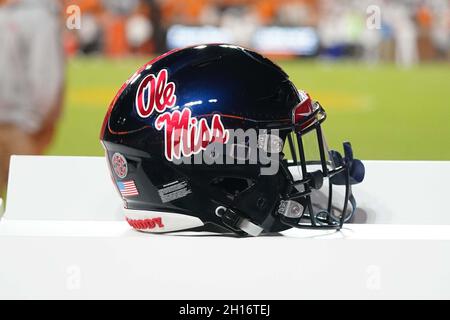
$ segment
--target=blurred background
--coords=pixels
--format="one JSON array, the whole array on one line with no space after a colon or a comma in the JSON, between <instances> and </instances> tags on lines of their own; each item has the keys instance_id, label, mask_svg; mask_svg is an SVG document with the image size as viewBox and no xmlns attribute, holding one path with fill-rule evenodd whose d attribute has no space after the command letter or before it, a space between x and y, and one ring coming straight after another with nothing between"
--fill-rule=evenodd
<instances>
[{"instance_id":1,"label":"blurred background","mask_svg":"<svg viewBox=\"0 0 450 320\"><path fill-rule=\"evenodd\" d=\"M108 105L123 82L140 66L153 57L170 49L201 43L225 42L252 48L275 60L290 76L292 81L322 103L329 115L325 125L328 142L337 149L342 140L351 140L359 158L367 159L450 160L450 5L448 0L400 0L396 1L358 0L71 0L0 0L0 156L4 168L10 153L42 153L54 155L102 155L103 151L98 139L100 127Z\"/></svg>"}]
</instances>

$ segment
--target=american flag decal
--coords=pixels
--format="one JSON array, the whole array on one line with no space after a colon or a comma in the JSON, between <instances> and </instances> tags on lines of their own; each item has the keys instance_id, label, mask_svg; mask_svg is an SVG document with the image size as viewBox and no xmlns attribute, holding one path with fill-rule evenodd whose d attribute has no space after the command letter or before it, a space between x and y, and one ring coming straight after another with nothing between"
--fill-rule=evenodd
<instances>
[{"instance_id":1,"label":"american flag decal","mask_svg":"<svg viewBox=\"0 0 450 320\"><path fill-rule=\"evenodd\" d=\"M117 185L122 196L127 197L140 195L135 184L133 180L128 180L130 181L119 181L118 180Z\"/></svg>"}]
</instances>

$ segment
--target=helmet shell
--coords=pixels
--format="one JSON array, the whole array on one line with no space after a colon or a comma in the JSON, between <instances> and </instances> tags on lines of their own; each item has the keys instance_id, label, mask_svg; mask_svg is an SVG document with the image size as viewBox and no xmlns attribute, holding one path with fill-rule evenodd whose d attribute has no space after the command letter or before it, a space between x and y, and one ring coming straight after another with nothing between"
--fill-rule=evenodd
<instances>
[{"instance_id":1,"label":"helmet shell","mask_svg":"<svg viewBox=\"0 0 450 320\"><path fill-rule=\"evenodd\" d=\"M268 59L253 51L236 46L224 44L208 44L172 51L147 63L128 79L114 99L106 115L101 132L101 140L105 148L112 177L128 209L155 210L197 216L205 223L223 224L215 212L216 207L226 204L245 214L250 220L262 225L269 231L276 231L286 228L276 222L274 213L280 194L287 185L282 175L260 176L259 165L174 165L167 156L166 137L163 130L158 129L158 118L164 113L169 114L189 109L190 117L199 121L204 118L211 127L215 115L220 116L220 123L227 129L267 128L292 124L293 110L300 100L297 90L283 70ZM180 197L166 197L163 192L172 184L178 185L182 191ZM123 192L124 184L132 181L138 194ZM126 176L116 167L122 165L118 154L125 158Z\"/></svg>"}]
</instances>

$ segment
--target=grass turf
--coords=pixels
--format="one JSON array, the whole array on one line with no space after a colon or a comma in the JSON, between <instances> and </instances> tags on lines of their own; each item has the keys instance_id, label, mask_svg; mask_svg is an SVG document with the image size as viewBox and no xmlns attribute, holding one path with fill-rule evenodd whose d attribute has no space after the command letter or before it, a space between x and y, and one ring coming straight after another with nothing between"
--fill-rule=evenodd
<instances>
[{"instance_id":1,"label":"grass turf","mask_svg":"<svg viewBox=\"0 0 450 320\"><path fill-rule=\"evenodd\" d=\"M353 62L329 62L292 60L279 62L297 86L310 92L314 98L321 102L329 116L325 123L325 133L330 146L340 150L340 143L347 139L352 142L356 155L363 159L436 160L450 160L450 65L442 63L421 65L407 70L399 69L392 65L369 66ZM54 142L47 153L54 155L102 155L103 151L98 139L102 121L109 103L120 86L146 60L133 58L114 60L95 57L71 59L68 65L65 109Z\"/></svg>"}]
</instances>

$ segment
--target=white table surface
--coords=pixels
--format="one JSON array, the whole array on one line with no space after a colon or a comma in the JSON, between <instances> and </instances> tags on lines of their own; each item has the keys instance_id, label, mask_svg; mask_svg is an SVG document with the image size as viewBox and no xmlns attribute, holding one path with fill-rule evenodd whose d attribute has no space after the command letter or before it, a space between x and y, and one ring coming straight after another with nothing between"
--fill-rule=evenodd
<instances>
[{"instance_id":1,"label":"white table surface","mask_svg":"<svg viewBox=\"0 0 450 320\"><path fill-rule=\"evenodd\" d=\"M444 184L450 177L450 162L416 162L366 161L367 175L366 181L355 189L361 210L357 220L366 224L348 224L342 232L322 231L288 230L283 235L252 238L237 238L207 234L184 233L160 235L141 234L130 229L121 216L121 203L111 183L104 159L75 157L13 157L6 215L0 222L0 298L128 298L177 299L222 299L375 298L450 298L450 214L447 203L449 192Z\"/></svg>"}]
</instances>

